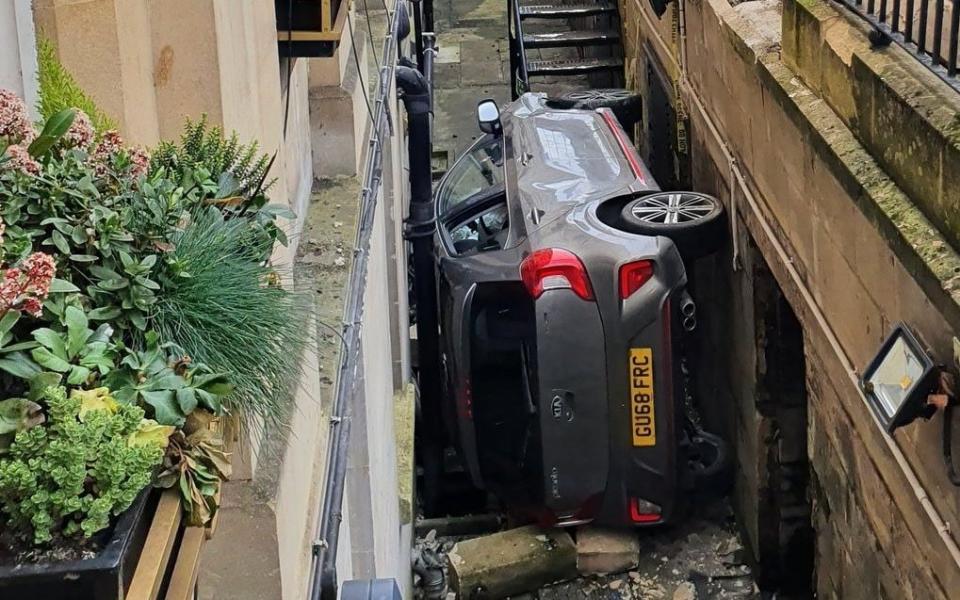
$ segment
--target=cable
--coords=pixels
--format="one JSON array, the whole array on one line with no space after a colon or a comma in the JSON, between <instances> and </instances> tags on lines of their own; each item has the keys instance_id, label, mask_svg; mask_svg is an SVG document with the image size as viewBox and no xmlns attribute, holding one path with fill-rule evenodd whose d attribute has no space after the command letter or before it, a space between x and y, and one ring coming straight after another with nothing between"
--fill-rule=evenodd
<instances>
[{"instance_id":1,"label":"cable","mask_svg":"<svg viewBox=\"0 0 960 600\"><path fill-rule=\"evenodd\" d=\"M287 135L288 123L290 104L292 74L294 58L293 53L293 42L292 38L293 18L293 0L288 0L287 23L287 45L288 49L287 62L287 84L284 113L283 126L283 138L286 139Z\"/></svg>"},{"instance_id":2,"label":"cable","mask_svg":"<svg viewBox=\"0 0 960 600\"><path fill-rule=\"evenodd\" d=\"M350 35L351 46L357 71L358 80L364 97L365 103L370 121L374 126L374 132L379 142L379 131L376 131L375 124L375 120L366 85L363 78L362 71L356 47L354 36L354 31L351 23L351 19L346 19Z\"/></svg>"},{"instance_id":3,"label":"cable","mask_svg":"<svg viewBox=\"0 0 960 600\"><path fill-rule=\"evenodd\" d=\"M363 10L366 22L368 34L370 39L371 49L378 72L381 66L376 50L372 27L367 0L364 0Z\"/></svg>"},{"instance_id":4,"label":"cable","mask_svg":"<svg viewBox=\"0 0 960 600\"><path fill-rule=\"evenodd\" d=\"M345 339L340 331L339 331L331 325L317 318L317 323L328 329L337 336L340 340L345 349L348 345Z\"/></svg>"},{"instance_id":5,"label":"cable","mask_svg":"<svg viewBox=\"0 0 960 600\"><path fill-rule=\"evenodd\" d=\"M953 485L960 487L960 476L954 464L952 456L952 426L954 403L952 402L944 408L943 421L943 428L942 451L946 466L948 478Z\"/></svg>"}]
</instances>

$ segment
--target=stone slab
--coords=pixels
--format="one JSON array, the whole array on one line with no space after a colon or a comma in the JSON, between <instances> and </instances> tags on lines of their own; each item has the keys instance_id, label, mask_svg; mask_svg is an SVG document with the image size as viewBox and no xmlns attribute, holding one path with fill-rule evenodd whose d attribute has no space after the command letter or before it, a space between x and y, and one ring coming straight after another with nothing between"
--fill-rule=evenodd
<instances>
[{"instance_id":1,"label":"stone slab","mask_svg":"<svg viewBox=\"0 0 960 600\"><path fill-rule=\"evenodd\" d=\"M578 529L576 542L577 552L577 568L579 573L583 575L612 573L625 571L635 568L639 562L639 540L635 531L631 530L615 530L587 526Z\"/></svg>"},{"instance_id":2,"label":"stone slab","mask_svg":"<svg viewBox=\"0 0 960 600\"><path fill-rule=\"evenodd\" d=\"M467 540L457 543L447 556L451 589L463 600L486 598L501 598L533 590L552 582L569 579L576 576L576 548L570 535L561 529L545 530L535 526L527 526Z\"/></svg>"}]
</instances>

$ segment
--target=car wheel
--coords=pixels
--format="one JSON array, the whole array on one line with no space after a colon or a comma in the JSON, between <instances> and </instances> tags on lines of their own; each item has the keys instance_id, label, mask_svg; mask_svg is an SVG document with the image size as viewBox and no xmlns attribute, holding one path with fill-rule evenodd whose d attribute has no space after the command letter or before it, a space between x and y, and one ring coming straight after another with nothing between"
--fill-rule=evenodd
<instances>
[{"instance_id":1,"label":"car wheel","mask_svg":"<svg viewBox=\"0 0 960 600\"><path fill-rule=\"evenodd\" d=\"M690 438L691 448L689 463L696 488L704 492L722 495L728 492L732 484L731 464L728 447L725 441L718 436L701 430Z\"/></svg>"},{"instance_id":2,"label":"car wheel","mask_svg":"<svg viewBox=\"0 0 960 600\"><path fill-rule=\"evenodd\" d=\"M570 91L549 99L549 104L557 108L594 110L598 108L610 108L618 119L622 127L629 133L635 123L639 121L642 115L642 100L640 96L624 89L612 89L591 89Z\"/></svg>"},{"instance_id":3,"label":"car wheel","mask_svg":"<svg viewBox=\"0 0 960 600\"><path fill-rule=\"evenodd\" d=\"M722 242L725 231L723 224L723 208L718 199L711 196L695 192L681 192L657 192L639 197L627 203L621 211L621 226L625 231L646 235L667 237L674 241L683 257L691 259L706 255L716 251Z\"/></svg>"}]
</instances>

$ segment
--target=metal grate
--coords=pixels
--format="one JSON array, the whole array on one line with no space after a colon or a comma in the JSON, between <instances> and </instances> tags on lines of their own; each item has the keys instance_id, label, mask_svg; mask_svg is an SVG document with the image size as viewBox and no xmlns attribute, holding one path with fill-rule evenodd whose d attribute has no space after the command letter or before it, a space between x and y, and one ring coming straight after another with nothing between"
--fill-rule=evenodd
<instances>
[{"instance_id":1,"label":"metal grate","mask_svg":"<svg viewBox=\"0 0 960 600\"><path fill-rule=\"evenodd\" d=\"M958 65L958 37L960 33L960 7L956 6L955 0L838 0L838 2L872 25L876 30L871 36L871 41L876 45L883 45L892 41L907 49L922 63L955 89L960 90L960 82L957 77Z\"/></svg>"}]
</instances>

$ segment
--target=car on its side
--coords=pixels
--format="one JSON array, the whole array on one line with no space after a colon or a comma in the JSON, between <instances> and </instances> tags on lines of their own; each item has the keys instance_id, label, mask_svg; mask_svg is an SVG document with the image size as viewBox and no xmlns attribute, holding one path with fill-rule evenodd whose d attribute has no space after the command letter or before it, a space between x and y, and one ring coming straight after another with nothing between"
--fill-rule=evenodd
<instances>
[{"instance_id":1,"label":"car on its side","mask_svg":"<svg viewBox=\"0 0 960 600\"><path fill-rule=\"evenodd\" d=\"M459 159L436 187L436 244L444 430L476 486L494 492L514 513L562 527L591 521L612 525L644 525L667 522L675 517L682 498L704 472L716 469L725 454L721 440L695 427L685 408L680 349L683 337L695 326L695 305L687 290L686 263L717 248L724 236L722 204L702 193L661 191L610 107L558 108L543 94L525 93L501 114L493 101L480 102L478 113L482 135ZM708 464L694 459L709 454Z\"/></svg>"}]
</instances>

